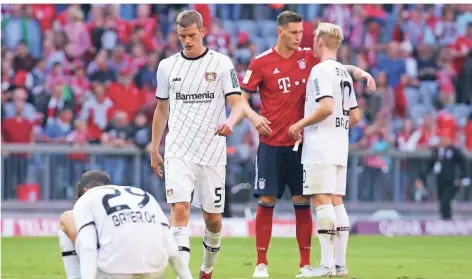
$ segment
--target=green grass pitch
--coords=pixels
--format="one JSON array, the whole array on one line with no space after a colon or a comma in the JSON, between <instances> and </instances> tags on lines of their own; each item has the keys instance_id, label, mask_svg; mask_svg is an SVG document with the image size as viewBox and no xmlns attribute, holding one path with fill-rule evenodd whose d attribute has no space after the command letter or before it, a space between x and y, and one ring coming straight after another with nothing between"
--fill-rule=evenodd
<instances>
[{"instance_id":1,"label":"green grass pitch","mask_svg":"<svg viewBox=\"0 0 472 279\"><path fill-rule=\"evenodd\" d=\"M351 236L348 248L348 267L350 271L349 278L364 279L472 279L472 237L400 237L390 238L378 236ZM2 238L1 249L2 255L1 278L7 279L56 279L65 278L57 238ZM255 255L254 238L225 238L222 242L222 247L213 277L217 279L236 279L251 278L255 263ZM298 251L295 238L273 238L268 254L269 264L270 277L275 279L294 278L298 270ZM201 238L193 238L191 242L192 255L191 260L191 269L195 279L198 275L202 254ZM312 264L316 265L319 260L319 249L318 240L313 238ZM175 279L173 272L169 270L166 278Z\"/></svg>"}]
</instances>

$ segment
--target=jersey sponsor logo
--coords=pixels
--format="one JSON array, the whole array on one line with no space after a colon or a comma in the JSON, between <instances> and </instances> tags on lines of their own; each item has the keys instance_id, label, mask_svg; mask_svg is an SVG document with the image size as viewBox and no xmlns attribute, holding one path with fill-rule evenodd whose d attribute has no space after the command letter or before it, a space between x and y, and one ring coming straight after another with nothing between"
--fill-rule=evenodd
<instances>
[{"instance_id":1,"label":"jersey sponsor logo","mask_svg":"<svg viewBox=\"0 0 472 279\"><path fill-rule=\"evenodd\" d=\"M172 81L174 82L181 81L181 78L175 77L177 78L173 78Z\"/></svg>"},{"instance_id":2,"label":"jersey sponsor logo","mask_svg":"<svg viewBox=\"0 0 472 279\"><path fill-rule=\"evenodd\" d=\"M217 76L216 72L206 72L205 75L205 80L208 82L215 82L217 77Z\"/></svg>"},{"instance_id":3,"label":"jersey sponsor logo","mask_svg":"<svg viewBox=\"0 0 472 279\"><path fill-rule=\"evenodd\" d=\"M232 86L234 89L239 88L239 84L238 79L236 74L235 69L231 69L230 72L231 79L232 83Z\"/></svg>"},{"instance_id":4,"label":"jersey sponsor logo","mask_svg":"<svg viewBox=\"0 0 472 279\"><path fill-rule=\"evenodd\" d=\"M289 77L285 77L278 79L279 90L280 89L284 91L281 93L289 93L288 88L292 87L291 86L290 80Z\"/></svg>"},{"instance_id":5,"label":"jersey sponsor logo","mask_svg":"<svg viewBox=\"0 0 472 279\"><path fill-rule=\"evenodd\" d=\"M316 95L317 96L321 94L320 89L319 82L317 78L315 78L314 81L314 87Z\"/></svg>"},{"instance_id":6,"label":"jersey sponsor logo","mask_svg":"<svg viewBox=\"0 0 472 279\"><path fill-rule=\"evenodd\" d=\"M248 83L250 78L252 74L252 71L251 70L247 70L247 71L242 81L243 84L247 84Z\"/></svg>"},{"instance_id":7,"label":"jersey sponsor logo","mask_svg":"<svg viewBox=\"0 0 472 279\"><path fill-rule=\"evenodd\" d=\"M184 103L211 103L212 99L214 99L214 94L208 91L204 93L184 94L186 93L176 93L176 100L184 101L182 102Z\"/></svg>"}]
</instances>

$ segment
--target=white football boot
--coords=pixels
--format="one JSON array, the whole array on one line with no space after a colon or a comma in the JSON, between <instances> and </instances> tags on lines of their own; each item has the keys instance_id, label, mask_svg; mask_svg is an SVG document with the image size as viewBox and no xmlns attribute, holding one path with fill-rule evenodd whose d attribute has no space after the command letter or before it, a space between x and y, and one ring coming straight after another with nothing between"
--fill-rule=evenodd
<instances>
[{"instance_id":1,"label":"white football boot","mask_svg":"<svg viewBox=\"0 0 472 279\"><path fill-rule=\"evenodd\" d=\"M268 278L269 276L268 270L268 266L266 264L260 263L262 264L257 265L253 274L253 278Z\"/></svg>"},{"instance_id":2,"label":"white football boot","mask_svg":"<svg viewBox=\"0 0 472 279\"><path fill-rule=\"evenodd\" d=\"M311 265L306 265L302 267L301 266L299 274L296 275L296 278L308 278L313 277L312 272L313 274L313 269Z\"/></svg>"},{"instance_id":3,"label":"white football boot","mask_svg":"<svg viewBox=\"0 0 472 279\"><path fill-rule=\"evenodd\" d=\"M336 276L336 270L334 266L330 268L320 264L320 265L312 270L312 276L310 277L332 277Z\"/></svg>"},{"instance_id":4,"label":"white football boot","mask_svg":"<svg viewBox=\"0 0 472 279\"><path fill-rule=\"evenodd\" d=\"M346 266L336 266L336 276L339 277L346 277L348 274L348 270Z\"/></svg>"}]
</instances>

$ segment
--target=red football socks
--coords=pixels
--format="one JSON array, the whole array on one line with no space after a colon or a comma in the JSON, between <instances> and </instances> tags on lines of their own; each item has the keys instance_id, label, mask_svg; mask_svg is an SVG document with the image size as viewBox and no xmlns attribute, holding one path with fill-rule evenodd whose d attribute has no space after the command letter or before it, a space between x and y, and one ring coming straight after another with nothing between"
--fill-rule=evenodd
<instances>
[{"instance_id":1,"label":"red football socks","mask_svg":"<svg viewBox=\"0 0 472 279\"><path fill-rule=\"evenodd\" d=\"M312 236L313 222L311 212L310 205L294 205L295 209L296 221L296 236L299 248L300 256L300 268L306 265L310 265L311 240Z\"/></svg>"},{"instance_id":2,"label":"red football socks","mask_svg":"<svg viewBox=\"0 0 472 279\"><path fill-rule=\"evenodd\" d=\"M274 206L272 205L259 205L257 211L256 216L255 227L256 237L257 259L257 265L262 263L268 265L267 256L267 252L271 237L272 229L273 216Z\"/></svg>"}]
</instances>

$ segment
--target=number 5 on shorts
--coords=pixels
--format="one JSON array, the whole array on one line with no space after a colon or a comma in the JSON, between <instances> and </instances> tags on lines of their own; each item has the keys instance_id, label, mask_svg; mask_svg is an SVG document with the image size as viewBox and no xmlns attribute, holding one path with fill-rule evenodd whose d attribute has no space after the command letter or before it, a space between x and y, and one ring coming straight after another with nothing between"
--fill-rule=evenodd
<instances>
[{"instance_id":1,"label":"number 5 on shorts","mask_svg":"<svg viewBox=\"0 0 472 279\"><path fill-rule=\"evenodd\" d=\"M213 202L216 204L220 203L222 199L222 192L221 194L222 187L218 187L216 188L215 189L215 196L218 198Z\"/></svg>"}]
</instances>

